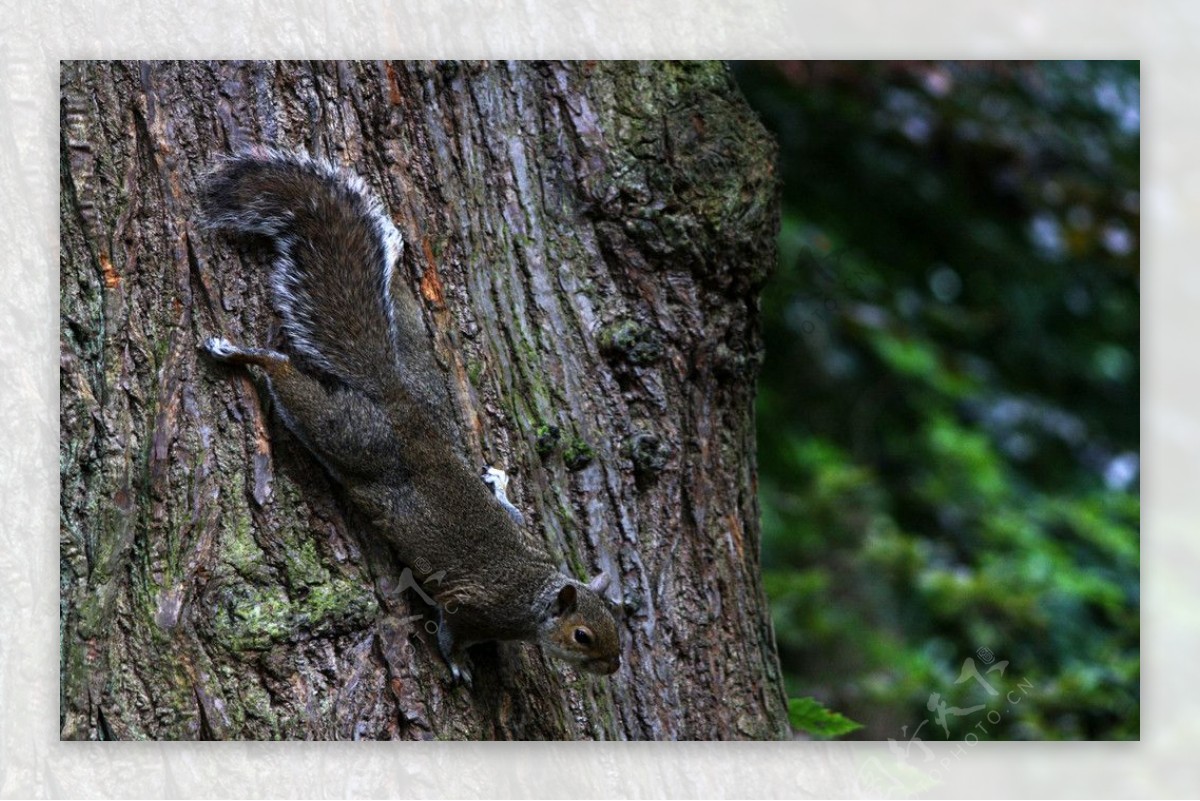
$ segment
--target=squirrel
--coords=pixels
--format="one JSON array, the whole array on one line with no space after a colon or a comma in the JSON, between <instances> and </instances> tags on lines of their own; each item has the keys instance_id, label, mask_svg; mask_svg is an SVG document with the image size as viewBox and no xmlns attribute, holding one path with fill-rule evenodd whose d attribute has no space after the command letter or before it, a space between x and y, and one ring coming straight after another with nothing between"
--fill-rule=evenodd
<instances>
[{"instance_id":1,"label":"squirrel","mask_svg":"<svg viewBox=\"0 0 1200 801\"><path fill-rule=\"evenodd\" d=\"M519 527L522 517L504 495L507 480L501 471L487 470L483 481L459 458L445 384L438 376L431 348L410 293L391 291L402 239L382 205L357 175L306 155L258 147L224 159L200 182L199 221L203 227L267 241L273 250L270 285L273 303L280 317L287 351L238 346L215 336L204 341L203 349L218 362L260 368L283 421L343 489L345 496L406 565L428 567L440 580L425 587L439 608L437 644L455 683L473 683L465 652L474 643L495 640L535 641L551 654L594 674L610 675L620 667L620 643L614 614L603 594L609 579L602 573L587 584L565 576L547 553L528 544Z\"/></svg>"}]
</instances>

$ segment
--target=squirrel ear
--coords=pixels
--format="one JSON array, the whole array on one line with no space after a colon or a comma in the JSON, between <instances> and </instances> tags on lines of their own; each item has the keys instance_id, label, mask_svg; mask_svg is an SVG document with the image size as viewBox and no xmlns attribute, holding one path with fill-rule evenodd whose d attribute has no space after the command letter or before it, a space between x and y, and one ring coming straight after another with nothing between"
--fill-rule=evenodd
<instances>
[{"instance_id":1,"label":"squirrel ear","mask_svg":"<svg viewBox=\"0 0 1200 801\"><path fill-rule=\"evenodd\" d=\"M606 572L601 572L591 579L588 585L589 589L597 593L603 593L608 587L610 583L610 577Z\"/></svg>"},{"instance_id":2,"label":"squirrel ear","mask_svg":"<svg viewBox=\"0 0 1200 801\"><path fill-rule=\"evenodd\" d=\"M559 617L574 609L577 601L577 591L575 586L571 584L566 584L560 590L555 600L551 606L551 614L556 617Z\"/></svg>"}]
</instances>

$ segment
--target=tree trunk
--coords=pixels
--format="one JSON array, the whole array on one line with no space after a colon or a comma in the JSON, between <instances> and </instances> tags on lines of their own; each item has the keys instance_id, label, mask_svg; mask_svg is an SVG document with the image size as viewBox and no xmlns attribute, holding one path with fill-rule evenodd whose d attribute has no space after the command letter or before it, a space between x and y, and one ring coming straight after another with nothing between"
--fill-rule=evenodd
<instances>
[{"instance_id":1,"label":"tree trunk","mask_svg":"<svg viewBox=\"0 0 1200 801\"><path fill-rule=\"evenodd\" d=\"M757 293L773 262L777 209L772 145L720 64L76 63L62 64L61 307L61 733L64 738L252 739L447 738L581 739L776 738L789 736L785 699L760 575L753 402L759 352ZM430 610L396 585L403 566L360 531L320 466L278 421L260 384L248 374L216 368L197 353L202 338L216 334L251 344L272 341L273 315L263 275L266 259L194 224L196 180L220 153L259 142L327 157L358 172L380 194L406 240L397 292L412 292L427 322L471 460L506 468L528 526L577 578L608 569L625 608L623 667L608 680L577 673L528 644L489 644L474 648L475 688L454 688L425 628Z\"/></svg>"}]
</instances>

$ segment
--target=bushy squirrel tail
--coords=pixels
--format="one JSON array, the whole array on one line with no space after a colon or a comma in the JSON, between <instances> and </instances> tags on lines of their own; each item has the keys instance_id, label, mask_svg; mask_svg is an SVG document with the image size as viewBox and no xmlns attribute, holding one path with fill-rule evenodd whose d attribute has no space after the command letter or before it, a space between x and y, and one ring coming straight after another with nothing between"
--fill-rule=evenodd
<instances>
[{"instance_id":1,"label":"bushy squirrel tail","mask_svg":"<svg viewBox=\"0 0 1200 801\"><path fill-rule=\"evenodd\" d=\"M256 147L222 161L202 182L200 197L201 222L207 226L271 240L276 252L271 279L274 301L292 348L307 361L345 383L372 394L379 393L395 371L399 346L390 284L403 241L379 202L357 175L305 155Z\"/></svg>"}]
</instances>

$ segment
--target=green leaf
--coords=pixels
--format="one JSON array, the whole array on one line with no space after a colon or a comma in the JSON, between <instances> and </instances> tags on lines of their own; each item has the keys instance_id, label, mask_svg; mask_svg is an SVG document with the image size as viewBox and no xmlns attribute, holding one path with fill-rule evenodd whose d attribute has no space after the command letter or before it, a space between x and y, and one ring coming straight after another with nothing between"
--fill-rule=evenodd
<instances>
[{"instance_id":1,"label":"green leaf","mask_svg":"<svg viewBox=\"0 0 1200 801\"><path fill-rule=\"evenodd\" d=\"M862 725L836 712L827 709L813 697L789 698L789 717L792 727L818 737L838 737L859 729Z\"/></svg>"}]
</instances>

